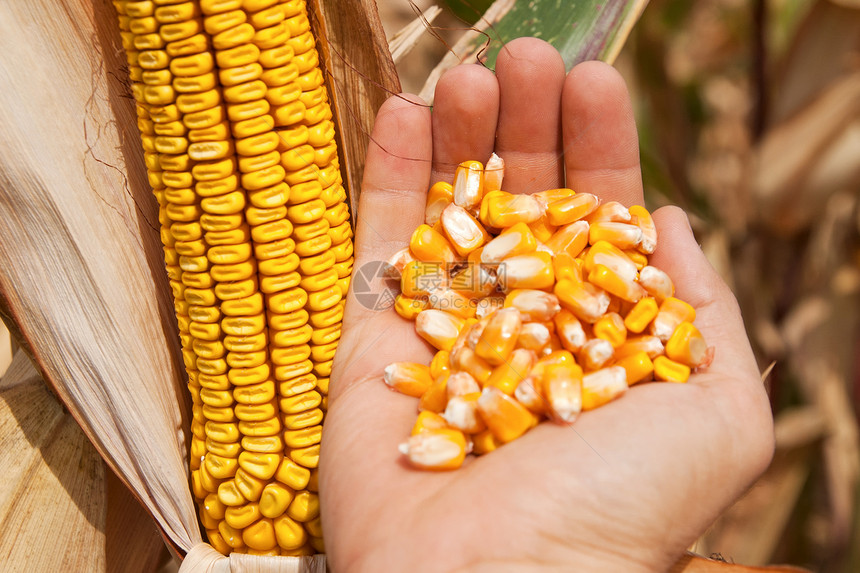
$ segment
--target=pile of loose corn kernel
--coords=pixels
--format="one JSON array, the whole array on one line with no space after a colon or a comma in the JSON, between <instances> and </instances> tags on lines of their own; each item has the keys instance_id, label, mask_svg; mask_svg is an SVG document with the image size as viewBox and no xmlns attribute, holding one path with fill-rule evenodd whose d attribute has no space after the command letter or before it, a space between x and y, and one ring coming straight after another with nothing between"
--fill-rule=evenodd
<instances>
[{"instance_id":1,"label":"pile of loose corn kernel","mask_svg":"<svg viewBox=\"0 0 860 573\"><path fill-rule=\"evenodd\" d=\"M685 383L693 369L708 365L713 354L694 324L695 309L675 297L673 283L666 273L650 265L647 257L656 250L657 232L649 212L639 205L627 208L617 202L601 203L595 195L556 188L528 195L502 192L504 160L493 154L485 168L478 160L459 164L452 184L439 181L428 192L425 223L413 232L409 246L391 257L389 273L400 278L401 289L394 306L401 317L415 321L416 332L438 350L429 366L412 362L395 362L385 368L383 381L396 390L419 399L419 415L409 439L400 448L414 467L433 470L457 469L469 453L483 454L517 438L546 418L557 423L572 423L581 411L597 408L622 395L630 385L650 380Z\"/></svg>"}]
</instances>

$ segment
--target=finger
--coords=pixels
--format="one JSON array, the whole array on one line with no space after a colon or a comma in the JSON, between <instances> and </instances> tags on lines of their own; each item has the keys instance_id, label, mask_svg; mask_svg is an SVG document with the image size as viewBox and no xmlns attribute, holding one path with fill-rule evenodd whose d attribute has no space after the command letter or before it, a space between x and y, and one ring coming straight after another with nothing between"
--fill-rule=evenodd
<instances>
[{"instance_id":1,"label":"finger","mask_svg":"<svg viewBox=\"0 0 860 573\"><path fill-rule=\"evenodd\" d=\"M653 216L658 229L659 237L657 250L651 258L651 264L665 271L674 282L677 297L691 304L698 311L695 323L704 336L707 343L715 348L714 362L709 370L751 374L753 380L757 380L757 367L750 347L737 303L731 291L707 260L695 239L684 211L676 207L665 207L656 211Z\"/></svg>"},{"instance_id":2,"label":"finger","mask_svg":"<svg viewBox=\"0 0 860 573\"><path fill-rule=\"evenodd\" d=\"M356 266L372 261L385 260L407 244L413 230L423 222L423 214L429 180L432 154L430 112L425 103L415 96L405 94L398 97L391 97L380 108L374 126L366 158L365 168L357 215L356 244Z\"/></svg>"},{"instance_id":3,"label":"finger","mask_svg":"<svg viewBox=\"0 0 860 573\"><path fill-rule=\"evenodd\" d=\"M600 62L584 62L574 67L565 80L562 102L562 116L566 186L576 191L596 194L605 201L614 200L630 205L643 203L642 185L637 134L631 102L624 80L611 66Z\"/></svg>"},{"instance_id":4,"label":"finger","mask_svg":"<svg viewBox=\"0 0 860 573\"><path fill-rule=\"evenodd\" d=\"M558 187L562 182L560 99L564 82L564 62L556 50L546 42L533 38L520 38L505 45L499 54L496 69L500 92L500 103L496 151L505 161L504 190L511 192L531 192Z\"/></svg>"},{"instance_id":5,"label":"finger","mask_svg":"<svg viewBox=\"0 0 860 573\"><path fill-rule=\"evenodd\" d=\"M462 65L451 69L443 75L436 87L432 119L433 145L433 162L432 181L452 181L456 166L465 160L477 160L485 163L493 151L499 108L499 88L497 80L491 71L479 65Z\"/></svg>"}]
</instances>

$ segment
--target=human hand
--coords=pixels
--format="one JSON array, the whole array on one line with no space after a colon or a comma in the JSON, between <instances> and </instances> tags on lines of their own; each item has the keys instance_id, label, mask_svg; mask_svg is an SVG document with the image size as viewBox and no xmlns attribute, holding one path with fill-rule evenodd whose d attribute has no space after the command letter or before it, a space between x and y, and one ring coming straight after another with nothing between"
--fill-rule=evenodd
<instances>
[{"instance_id":1,"label":"human hand","mask_svg":"<svg viewBox=\"0 0 860 573\"><path fill-rule=\"evenodd\" d=\"M736 303L697 245L682 210L664 207L653 215L659 231L658 249L650 261L673 277L678 296L697 308L696 325L716 351L713 363L686 384L652 383L635 385L619 400L581 415L573 425L542 424L489 455L468 459L462 468L451 472L427 472L409 468L396 448L409 433L416 414L416 399L390 391L381 381L385 365L404 360L428 363L434 352L394 310L365 309L351 292L331 383L321 459L320 492L329 563L334 571L509 571L549 569L587 571L663 571L766 468L773 451L772 416ZM593 62L578 65L566 77L559 53L541 40L522 39L509 43L499 56L496 75L479 66L461 66L448 72L438 84L433 114L413 96L390 97L378 114L368 155L358 214L355 267L386 259L406 245L413 230L423 222L425 193L432 181L452 179L456 164L467 159L486 160L494 150L506 160L505 191L530 192L564 186L630 205L643 203L637 139L630 100L624 82L611 67Z\"/></svg>"}]
</instances>

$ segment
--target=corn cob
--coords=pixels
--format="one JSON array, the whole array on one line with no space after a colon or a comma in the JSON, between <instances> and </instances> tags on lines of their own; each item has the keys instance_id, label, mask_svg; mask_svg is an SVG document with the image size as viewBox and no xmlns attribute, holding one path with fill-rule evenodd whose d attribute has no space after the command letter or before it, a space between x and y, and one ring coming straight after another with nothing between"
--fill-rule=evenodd
<instances>
[{"instance_id":1,"label":"corn cob","mask_svg":"<svg viewBox=\"0 0 860 573\"><path fill-rule=\"evenodd\" d=\"M418 398L419 417L409 439L400 448L415 468L446 471L461 466L468 453L485 454L519 437L544 419L571 424L583 410L595 409L621 396L629 386L651 379L685 383L693 369L709 365L713 352L694 325L695 309L674 296L674 286L666 273L647 264L656 247L656 229L649 213L642 206L627 208L616 202L600 203L596 196L557 188L529 195L512 195L501 190L504 164L494 155L484 173L478 161L466 161L457 169L453 185L437 182L428 193L425 224L414 232L409 248L391 257L391 270L400 273L402 293L394 309L405 319L415 321L416 332L438 351L430 366L399 362L386 367L385 380L391 388Z\"/></svg>"},{"instance_id":2,"label":"corn cob","mask_svg":"<svg viewBox=\"0 0 860 573\"><path fill-rule=\"evenodd\" d=\"M343 305L353 261L350 220L339 167L331 108L304 0L115 0L123 44L126 52L149 180L158 203L162 239L192 401L191 486L209 542L221 553L238 552L271 555L305 555L324 551L316 490L319 445L333 354L340 334Z\"/></svg>"}]
</instances>

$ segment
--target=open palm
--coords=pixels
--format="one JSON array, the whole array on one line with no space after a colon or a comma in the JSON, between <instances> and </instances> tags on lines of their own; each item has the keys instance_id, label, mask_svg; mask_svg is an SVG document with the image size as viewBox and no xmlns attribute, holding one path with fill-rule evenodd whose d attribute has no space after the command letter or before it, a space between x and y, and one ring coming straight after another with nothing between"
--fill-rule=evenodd
<instances>
[{"instance_id":1,"label":"open palm","mask_svg":"<svg viewBox=\"0 0 860 573\"><path fill-rule=\"evenodd\" d=\"M549 569L587 571L664 571L693 539L765 469L772 453L772 423L769 407L733 296L705 260L680 209L663 208L654 215L661 238L652 262L672 276L679 296L697 308L697 326L716 351L713 365L686 384L640 384L608 406L584 413L572 426L545 423L487 456L471 459L458 471L437 473L414 470L405 464L396 446L408 435L416 414L416 399L392 392L381 381L384 366L405 359L429 364L432 350L394 310L374 310L350 295L331 385L323 447L320 488L329 562L334 571L507 571ZM495 75L480 66L461 66L448 72L439 83L433 113L413 96L391 97L379 112L368 156L358 215L355 269L387 258L407 244L413 229L422 223L426 189L436 180L451 180L457 163L471 158L485 161L493 151L506 159L505 191L530 192L565 186L629 205L643 202L637 139L629 97L622 79L611 67L597 63L582 63L565 76L563 62L555 50L540 40L522 39L509 43L500 55Z\"/></svg>"}]
</instances>

